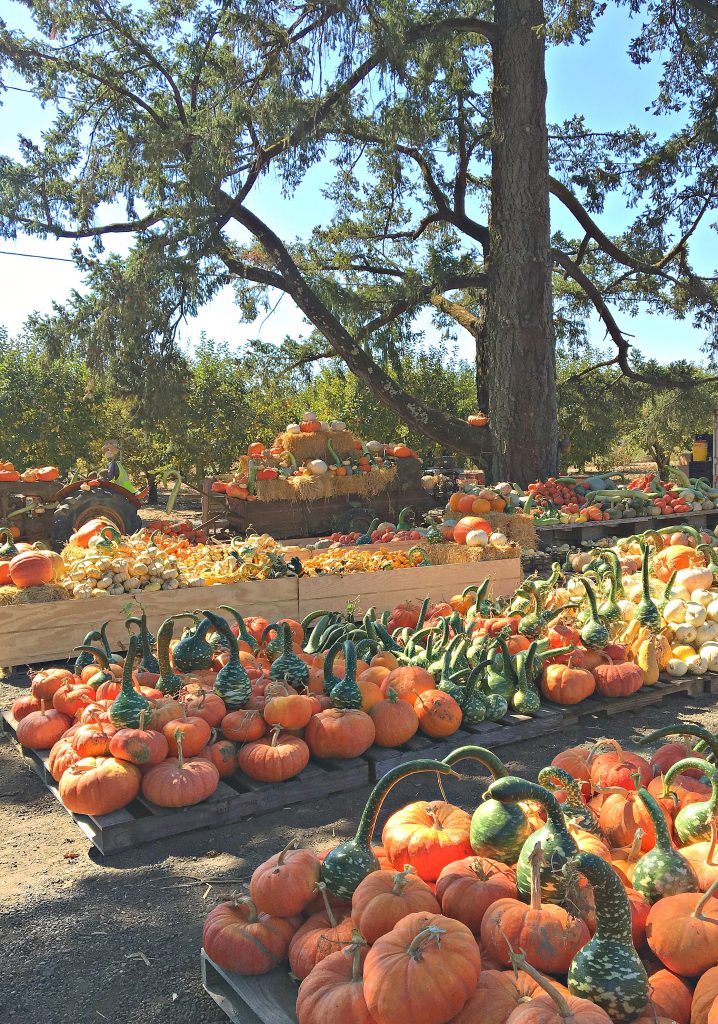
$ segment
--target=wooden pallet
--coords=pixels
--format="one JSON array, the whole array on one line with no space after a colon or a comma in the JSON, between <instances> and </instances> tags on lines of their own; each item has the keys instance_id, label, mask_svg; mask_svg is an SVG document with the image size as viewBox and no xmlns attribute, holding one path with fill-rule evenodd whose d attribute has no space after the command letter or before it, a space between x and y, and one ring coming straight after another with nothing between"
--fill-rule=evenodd
<instances>
[{"instance_id":1,"label":"wooden pallet","mask_svg":"<svg viewBox=\"0 0 718 1024\"><path fill-rule=\"evenodd\" d=\"M204 828L219 827L294 804L309 802L337 792L343 792L363 786L368 782L368 763L360 758L348 759L311 760L307 768L294 778L280 783L261 783L238 771L228 779L221 780L215 794L201 803L188 808L171 809L161 808L140 796L123 809L109 814L95 817L68 812L83 833L103 855L113 854L154 840ZM48 769L48 750L34 751L16 744L16 721L8 711L2 715L4 729L51 793L63 807L58 788Z\"/></svg>"},{"instance_id":2,"label":"wooden pallet","mask_svg":"<svg viewBox=\"0 0 718 1024\"><path fill-rule=\"evenodd\" d=\"M210 959L202 948L201 957L202 985L208 994L234 1024L296 1024L295 1004L298 986L291 978L288 965L276 968L267 974L256 976L241 975L220 967ZM340 1024L340 1022L327 1020L327 1024Z\"/></svg>"},{"instance_id":3,"label":"wooden pallet","mask_svg":"<svg viewBox=\"0 0 718 1024\"><path fill-rule=\"evenodd\" d=\"M569 722L566 715L557 709L542 707L533 717L511 713L498 722L483 722L475 725L463 724L458 731L443 739L434 739L418 733L405 744L397 748L371 747L361 756L369 762L369 775L372 782L378 780L390 770L398 765L416 758L426 757L441 759L453 750L463 745L478 745L494 749L518 743L563 730Z\"/></svg>"},{"instance_id":4,"label":"wooden pallet","mask_svg":"<svg viewBox=\"0 0 718 1024\"><path fill-rule=\"evenodd\" d=\"M643 707L659 703L669 696L684 693L694 696L704 692L716 692L716 675L709 676L690 676L679 679L662 678L655 685L642 687L639 691L627 697L621 698L609 698L598 696L593 696L575 705L557 708L564 717L582 718L588 716L605 715L609 717L629 711L637 710Z\"/></svg>"}]
</instances>

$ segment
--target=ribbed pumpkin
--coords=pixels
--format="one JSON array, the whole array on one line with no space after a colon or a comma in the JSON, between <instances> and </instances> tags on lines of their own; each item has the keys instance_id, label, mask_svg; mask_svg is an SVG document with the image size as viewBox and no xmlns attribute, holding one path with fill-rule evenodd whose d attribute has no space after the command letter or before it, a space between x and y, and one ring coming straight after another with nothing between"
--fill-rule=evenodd
<instances>
[{"instance_id":1,"label":"ribbed pumpkin","mask_svg":"<svg viewBox=\"0 0 718 1024\"><path fill-rule=\"evenodd\" d=\"M19 588L26 588L50 583L53 579L54 573L53 563L42 551L34 550L23 551L10 560L9 567L9 574L12 584Z\"/></svg>"},{"instance_id":2,"label":"ribbed pumpkin","mask_svg":"<svg viewBox=\"0 0 718 1024\"><path fill-rule=\"evenodd\" d=\"M433 738L441 738L451 735L457 731L462 722L462 712L456 700L449 694L436 689L421 692L413 704L419 720L419 729L427 735Z\"/></svg>"},{"instance_id":3,"label":"ribbed pumpkin","mask_svg":"<svg viewBox=\"0 0 718 1024\"><path fill-rule=\"evenodd\" d=\"M351 758L360 756L373 744L375 736L375 728L372 718L361 710L330 708L312 716L306 728L305 740L314 756L320 758Z\"/></svg>"},{"instance_id":4,"label":"ribbed pumpkin","mask_svg":"<svg viewBox=\"0 0 718 1024\"><path fill-rule=\"evenodd\" d=\"M367 1007L363 989L362 962L366 955L367 948L365 944L357 941L341 950L332 953L318 964L301 984L297 997L296 1012L299 1024L325 1024L329 1021L345 1022L349 1024L376 1024Z\"/></svg>"},{"instance_id":5,"label":"ribbed pumpkin","mask_svg":"<svg viewBox=\"0 0 718 1024\"><path fill-rule=\"evenodd\" d=\"M28 715L41 709L41 701L32 694L26 694L16 699L11 706L11 714L18 722Z\"/></svg>"},{"instance_id":6,"label":"ribbed pumpkin","mask_svg":"<svg viewBox=\"0 0 718 1024\"><path fill-rule=\"evenodd\" d=\"M79 756L72 747L71 739L61 738L51 747L48 757L48 768L53 779L58 783L65 771L73 764L80 760Z\"/></svg>"},{"instance_id":7,"label":"ribbed pumpkin","mask_svg":"<svg viewBox=\"0 0 718 1024\"><path fill-rule=\"evenodd\" d=\"M369 714L375 726L375 744L384 747L398 747L405 743L414 736L417 731L419 724L418 716L414 707L410 702L398 699L396 692L393 688L388 688L385 699L370 707Z\"/></svg>"},{"instance_id":8,"label":"ribbed pumpkin","mask_svg":"<svg viewBox=\"0 0 718 1024\"><path fill-rule=\"evenodd\" d=\"M422 668L410 666L403 666L391 671L381 683L382 692L386 696L389 689L393 689L399 699L404 700L413 705L418 695L422 692L435 689L436 683L434 677L431 673Z\"/></svg>"},{"instance_id":9,"label":"ribbed pumpkin","mask_svg":"<svg viewBox=\"0 0 718 1024\"><path fill-rule=\"evenodd\" d=\"M232 741L225 739L220 739L208 744L201 749L197 757L207 759L217 770L221 779L228 778L238 770L238 760L237 749Z\"/></svg>"},{"instance_id":10,"label":"ribbed pumpkin","mask_svg":"<svg viewBox=\"0 0 718 1024\"><path fill-rule=\"evenodd\" d=\"M285 732L281 732L279 726L274 726L271 735L246 744L239 749L238 758L239 768L252 778L266 782L280 782L298 775L308 764L310 755L308 746L302 739Z\"/></svg>"},{"instance_id":11,"label":"ribbed pumpkin","mask_svg":"<svg viewBox=\"0 0 718 1024\"><path fill-rule=\"evenodd\" d=\"M430 886L414 874L412 868L408 866L401 871L375 871L365 877L352 895L352 917L356 926L366 941L371 944L388 932L403 918L412 913L423 911L434 914L440 913L441 907Z\"/></svg>"},{"instance_id":12,"label":"ribbed pumpkin","mask_svg":"<svg viewBox=\"0 0 718 1024\"><path fill-rule=\"evenodd\" d=\"M718 888L717 879L706 893L682 892L659 900L652 906L647 922L646 932L648 944L653 952L669 970L686 977L697 977L709 969L718 965L718 900L713 895Z\"/></svg>"},{"instance_id":13,"label":"ribbed pumpkin","mask_svg":"<svg viewBox=\"0 0 718 1024\"><path fill-rule=\"evenodd\" d=\"M165 736L160 732L140 727L136 729L131 728L118 730L111 739L109 745L109 751L112 756L119 760L128 762L139 766L157 764L163 761L169 755L169 745Z\"/></svg>"},{"instance_id":14,"label":"ribbed pumpkin","mask_svg":"<svg viewBox=\"0 0 718 1024\"><path fill-rule=\"evenodd\" d=\"M219 774L216 767L209 761L198 757L185 759L182 750L182 739L181 734L178 738L178 753L177 758L170 757L148 769L142 778L142 791L145 798L161 807L181 807L190 806L205 800L215 792L219 784Z\"/></svg>"},{"instance_id":15,"label":"ribbed pumpkin","mask_svg":"<svg viewBox=\"0 0 718 1024\"><path fill-rule=\"evenodd\" d=\"M16 737L19 745L32 749L49 749L60 739L72 723L71 718L53 709L46 709L45 702L41 700L41 710L30 713L17 724Z\"/></svg>"},{"instance_id":16,"label":"ribbed pumpkin","mask_svg":"<svg viewBox=\"0 0 718 1024\"><path fill-rule=\"evenodd\" d=\"M312 850L298 849L294 840L279 853L272 856L257 867L253 873L250 882L250 895L260 910L275 916L289 917L302 912L315 896L320 878L320 860Z\"/></svg>"},{"instance_id":17,"label":"ribbed pumpkin","mask_svg":"<svg viewBox=\"0 0 718 1024\"><path fill-rule=\"evenodd\" d=\"M33 674L31 680L31 694L39 700L45 700L51 703L54 695L60 687L77 680L70 670L53 668L42 670Z\"/></svg>"},{"instance_id":18,"label":"ribbed pumpkin","mask_svg":"<svg viewBox=\"0 0 718 1024\"><path fill-rule=\"evenodd\" d=\"M451 863L442 869L436 884L436 897L440 901L442 913L462 922L478 937L481 930L481 923L486 912L496 901L503 899L518 899L515 870L507 865L489 858L472 856Z\"/></svg>"},{"instance_id":19,"label":"ribbed pumpkin","mask_svg":"<svg viewBox=\"0 0 718 1024\"><path fill-rule=\"evenodd\" d=\"M352 940L353 928L349 912L338 909L333 909L326 898L324 911L312 915L299 929L290 942L288 953L290 966L293 974L301 980L307 977L319 962ZM323 896L326 897L326 888L319 882Z\"/></svg>"},{"instance_id":20,"label":"ribbed pumpkin","mask_svg":"<svg viewBox=\"0 0 718 1024\"><path fill-rule=\"evenodd\" d=\"M229 713L221 720L221 730L225 737L230 740L241 743L252 741L260 738L266 733L266 724L261 712L257 710L247 710L243 709Z\"/></svg>"},{"instance_id":21,"label":"ribbed pumpkin","mask_svg":"<svg viewBox=\"0 0 718 1024\"><path fill-rule=\"evenodd\" d=\"M382 831L382 844L392 863L398 867L410 864L421 878L430 882L436 881L444 867L454 861L470 856L472 852L469 836L471 819L469 814L449 803L441 801L419 801L402 807L388 819Z\"/></svg>"},{"instance_id":22,"label":"ribbed pumpkin","mask_svg":"<svg viewBox=\"0 0 718 1024\"><path fill-rule=\"evenodd\" d=\"M226 970L245 975L257 975L267 973L286 959L290 942L296 931L296 922L281 918L274 918L257 910L251 900L245 899L236 903L230 902L223 903L210 912L203 923L202 944L206 953L213 961Z\"/></svg>"},{"instance_id":23,"label":"ribbed pumpkin","mask_svg":"<svg viewBox=\"0 0 718 1024\"><path fill-rule=\"evenodd\" d=\"M86 757L68 767L60 779L59 790L62 801L66 808L75 813L96 816L104 815L123 808L138 795L142 781L141 773L137 767L126 762L121 762L112 757Z\"/></svg>"}]
</instances>

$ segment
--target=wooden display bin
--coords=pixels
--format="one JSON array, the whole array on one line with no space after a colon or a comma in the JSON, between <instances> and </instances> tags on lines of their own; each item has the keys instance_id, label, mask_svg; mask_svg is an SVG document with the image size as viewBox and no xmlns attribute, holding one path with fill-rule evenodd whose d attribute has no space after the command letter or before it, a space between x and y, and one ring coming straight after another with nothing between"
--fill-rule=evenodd
<instances>
[{"instance_id":1,"label":"wooden display bin","mask_svg":"<svg viewBox=\"0 0 718 1024\"><path fill-rule=\"evenodd\" d=\"M219 611L220 605L230 605L244 615L258 615L273 620L280 617L297 618L298 612L297 578L290 578L148 593L139 592L134 596L73 600L55 603L0 606L0 666L6 667L74 658L73 648L82 643L87 632L109 619L107 631L112 651L124 651L127 646L127 632L124 623L129 616L147 612L149 627L154 633L166 616L198 608Z\"/></svg>"}]
</instances>

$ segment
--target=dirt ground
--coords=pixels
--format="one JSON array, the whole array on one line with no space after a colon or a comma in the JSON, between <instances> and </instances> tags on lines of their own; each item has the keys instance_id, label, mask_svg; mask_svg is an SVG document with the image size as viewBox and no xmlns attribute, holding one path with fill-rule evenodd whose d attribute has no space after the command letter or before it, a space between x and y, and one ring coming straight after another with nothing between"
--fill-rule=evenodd
<instances>
[{"instance_id":1,"label":"dirt ground","mask_svg":"<svg viewBox=\"0 0 718 1024\"><path fill-rule=\"evenodd\" d=\"M118 1019L128 1024L220 1024L227 1019L201 988L199 956L202 919L215 903L240 889L256 865L295 836L303 843L320 849L352 833L370 787L228 826L175 837L104 859L94 850L4 736L0 741L0 947L3 955L3 980L0 997L3 1020L35 1024L91 1024ZM669 698L664 704L608 719L593 718L558 734L525 743L516 751L502 751L512 772L533 778L561 747L612 735L628 745L642 732L679 721L694 721L718 732L716 696L680 697ZM400 783L386 804L379 826L400 803L439 795L435 782L427 775ZM446 782L447 798L469 809L475 807L486 780L468 776ZM18 694L16 687L0 686L0 706L7 707Z\"/></svg>"}]
</instances>

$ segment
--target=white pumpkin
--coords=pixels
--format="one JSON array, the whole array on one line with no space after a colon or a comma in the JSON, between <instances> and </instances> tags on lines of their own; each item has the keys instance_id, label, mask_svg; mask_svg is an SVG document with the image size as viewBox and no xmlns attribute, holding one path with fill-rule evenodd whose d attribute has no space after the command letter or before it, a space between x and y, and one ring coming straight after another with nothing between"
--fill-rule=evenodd
<instances>
[{"instance_id":1,"label":"white pumpkin","mask_svg":"<svg viewBox=\"0 0 718 1024\"><path fill-rule=\"evenodd\" d=\"M683 600L677 599L671 599L666 605L662 613L664 621L673 624L679 624L685 622L685 614L686 604Z\"/></svg>"},{"instance_id":2,"label":"white pumpkin","mask_svg":"<svg viewBox=\"0 0 718 1024\"><path fill-rule=\"evenodd\" d=\"M466 545L469 547L485 547L488 543L489 539L485 531L481 530L472 530L467 533L466 540Z\"/></svg>"},{"instance_id":3,"label":"white pumpkin","mask_svg":"<svg viewBox=\"0 0 718 1024\"><path fill-rule=\"evenodd\" d=\"M691 592L683 586L675 582L671 592L671 598L686 601L691 600Z\"/></svg>"},{"instance_id":4,"label":"white pumpkin","mask_svg":"<svg viewBox=\"0 0 718 1024\"><path fill-rule=\"evenodd\" d=\"M707 618L713 621L718 621L718 599L714 599L707 607Z\"/></svg>"},{"instance_id":5,"label":"white pumpkin","mask_svg":"<svg viewBox=\"0 0 718 1024\"><path fill-rule=\"evenodd\" d=\"M307 466L311 474L316 475L321 475L327 473L328 469L328 465L325 461L318 459L308 461Z\"/></svg>"},{"instance_id":6,"label":"white pumpkin","mask_svg":"<svg viewBox=\"0 0 718 1024\"><path fill-rule=\"evenodd\" d=\"M701 589L708 589L712 586L713 578L712 570L708 568L695 567L683 569L678 571L676 577L676 583L688 590L691 594L694 590Z\"/></svg>"},{"instance_id":7,"label":"white pumpkin","mask_svg":"<svg viewBox=\"0 0 718 1024\"><path fill-rule=\"evenodd\" d=\"M302 417L302 422L316 422L318 418L316 414L312 412L305 412Z\"/></svg>"},{"instance_id":8,"label":"white pumpkin","mask_svg":"<svg viewBox=\"0 0 718 1024\"><path fill-rule=\"evenodd\" d=\"M294 434L295 433L301 433L300 429L299 424L295 423L291 423L286 426L286 432Z\"/></svg>"},{"instance_id":9,"label":"white pumpkin","mask_svg":"<svg viewBox=\"0 0 718 1024\"><path fill-rule=\"evenodd\" d=\"M673 678L680 678L685 676L688 672L688 666L683 660L676 658L672 658L667 661L666 670L669 676Z\"/></svg>"},{"instance_id":10,"label":"white pumpkin","mask_svg":"<svg viewBox=\"0 0 718 1024\"><path fill-rule=\"evenodd\" d=\"M696 629L694 626L686 624L677 624L672 630L675 641L681 645L690 645L696 640Z\"/></svg>"},{"instance_id":11,"label":"white pumpkin","mask_svg":"<svg viewBox=\"0 0 718 1024\"><path fill-rule=\"evenodd\" d=\"M696 629L696 638L695 642L698 647L710 642L718 640L718 623L708 620L707 622Z\"/></svg>"},{"instance_id":12,"label":"white pumpkin","mask_svg":"<svg viewBox=\"0 0 718 1024\"><path fill-rule=\"evenodd\" d=\"M347 429L344 422L338 420L334 420L329 423L329 429L333 431L343 431Z\"/></svg>"},{"instance_id":13,"label":"white pumpkin","mask_svg":"<svg viewBox=\"0 0 718 1024\"><path fill-rule=\"evenodd\" d=\"M384 446L382 443L375 440L371 440L365 444L366 450L373 453L384 453Z\"/></svg>"},{"instance_id":14,"label":"white pumpkin","mask_svg":"<svg viewBox=\"0 0 718 1024\"><path fill-rule=\"evenodd\" d=\"M691 600L700 604L707 608L718 596L716 593L710 590L696 589L691 595Z\"/></svg>"},{"instance_id":15,"label":"white pumpkin","mask_svg":"<svg viewBox=\"0 0 718 1024\"><path fill-rule=\"evenodd\" d=\"M687 665L689 673L696 675L700 675L705 674L708 670L708 663L706 659L700 655L696 654L685 659L685 664Z\"/></svg>"},{"instance_id":16,"label":"white pumpkin","mask_svg":"<svg viewBox=\"0 0 718 1024\"><path fill-rule=\"evenodd\" d=\"M701 646L699 653L706 660L708 667L708 671L713 672L718 672L718 642L709 642Z\"/></svg>"},{"instance_id":17,"label":"white pumpkin","mask_svg":"<svg viewBox=\"0 0 718 1024\"><path fill-rule=\"evenodd\" d=\"M489 543L503 546L508 544L508 538L503 532L498 531L492 533L489 538Z\"/></svg>"},{"instance_id":18,"label":"white pumpkin","mask_svg":"<svg viewBox=\"0 0 718 1024\"><path fill-rule=\"evenodd\" d=\"M705 623L707 614L706 608L702 605L696 602L690 601L685 605L685 616L684 620L686 624L692 625L697 628L701 626Z\"/></svg>"}]
</instances>

